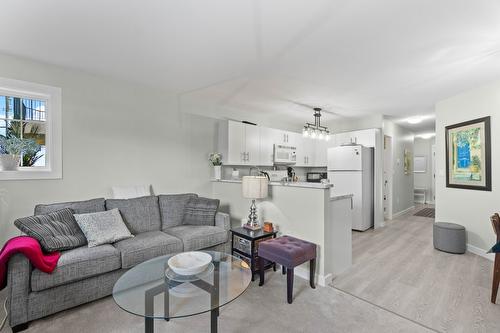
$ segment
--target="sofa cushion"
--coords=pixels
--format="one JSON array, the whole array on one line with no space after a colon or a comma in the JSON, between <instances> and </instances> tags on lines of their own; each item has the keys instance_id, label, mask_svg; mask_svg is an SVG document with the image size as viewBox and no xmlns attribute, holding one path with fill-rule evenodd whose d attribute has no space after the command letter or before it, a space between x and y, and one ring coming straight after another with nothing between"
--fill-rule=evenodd
<instances>
[{"instance_id":1,"label":"sofa cushion","mask_svg":"<svg viewBox=\"0 0 500 333\"><path fill-rule=\"evenodd\" d=\"M78 225L86 237L88 243L88 247L93 247L105 244L111 244L121 240L134 237L127 228L118 209L113 209L108 211L83 214L74 214L74 216Z\"/></svg>"},{"instance_id":2,"label":"sofa cushion","mask_svg":"<svg viewBox=\"0 0 500 333\"><path fill-rule=\"evenodd\" d=\"M185 208L190 199L198 197L197 194L189 193L185 194L159 195L159 203L162 225L162 230L164 231L168 228L180 225L182 225L184 214Z\"/></svg>"},{"instance_id":3,"label":"sofa cushion","mask_svg":"<svg viewBox=\"0 0 500 333\"><path fill-rule=\"evenodd\" d=\"M196 225L215 226L215 217L220 201L217 199L212 199L200 197L196 197L190 199L186 205L184 212L183 221L183 225Z\"/></svg>"},{"instance_id":4,"label":"sofa cushion","mask_svg":"<svg viewBox=\"0 0 500 333\"><path fill-rule=\"evenodd\" d=\"M210 247L224 243L228 240L228 232L222 228L213 226L205 226L184 225L170 228L166 232L169 234L181 239L184 247L184 251L198 250Z\"/></svg>"},{"instance_id":5,"label":"sofa cushion","mask_svg":"<svg viewBox=\"0 0 500 333\"><path fill-rule=\"evenodd\" d=\"M36 215L47 214L59 210L66 208L72 209L75 214L80 214L96 212L103 211L105 210L105 198L98 198L84 201L79 201L67 202L48 204L39 204L35 206L34 214Z\"/></svg>"},{"instance_id":6,"label":"sofa cushion","mask_svg":"<svg viewBox=\"0 0 500 333\"><path fill-rule=\"evenodd\" d=\"M182 251L183 250L182 241L177 238L160 231L152 231L138 234L133 238L123 240L116 243L114 245L121 253L122 268L130 268L140 263L153 258L159 256Z\"/></svg>"},{"instance_id":7,"label":"sofa cushion","mask_svg":"<svg viewBox=\"0 0 500 333\"><path fill-rule=\"evenodd\" d=\"M46 252L50 252L73 249L84 245L88 242L80 229L73 215L73 210L66 208L44 215L38 215L21 218L14 221L16 227L29 236L38 240L41 246Z\"/></svg>"},{"instance_id":8,"label":"sofa cushion","mask_svg":"<svg viewBox=\"0 0 500 333\"><path fill-rule=\"evenodd\" d=\"M145 196L147 197L142 197L130 199L110 199L106 200L106 209L109 210L116 208L118 208L126 225L130 231L134 234L151 231L159 231L161 226L161 221L158 201L158 197L154 196Z\"/></svg>"},{"instance_id":9,"label":"sofa cushion","mask_svg":"<svg viewBox=\"0 0 500 333\"><path fill-rule=\"evenodd\" d=\"M85 246L62 252L56 268L52 273L48 274L36 269L33 270L31 276L31 287L33 291L39 291L98 275L115 270L120 269L121 263L120 252L111 245L102 245L95 247L89 248Z\"/></svg>"}]
</instances>

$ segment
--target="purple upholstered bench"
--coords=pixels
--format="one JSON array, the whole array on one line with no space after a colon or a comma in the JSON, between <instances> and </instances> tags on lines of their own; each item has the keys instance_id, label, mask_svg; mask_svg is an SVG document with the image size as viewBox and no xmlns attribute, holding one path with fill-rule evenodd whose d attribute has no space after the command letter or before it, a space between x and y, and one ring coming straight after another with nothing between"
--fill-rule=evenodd
<instances>
[{"instance_id":1,"label":"purple upholstered bench","mask_svg":"<svg viewBox=\"0 0 500 333\"><path fill-rule=\"evenodd\" d=\"M294 268L310 260L310 285L314 290L315 286L314 278L315 274L316 248L316 244L312 243L289 236L281 237L263 241L259 244L258 250L259 264L259 268L264 267L265 260L277 263L282 266L282 274L285 274L285 270L286 268L287 280L287 299L289 304L291 304L293 300L293 286ZM260 273L260 281L259 286L264 285L264 269L259 269Z\"/></svg>"}]
</instances>

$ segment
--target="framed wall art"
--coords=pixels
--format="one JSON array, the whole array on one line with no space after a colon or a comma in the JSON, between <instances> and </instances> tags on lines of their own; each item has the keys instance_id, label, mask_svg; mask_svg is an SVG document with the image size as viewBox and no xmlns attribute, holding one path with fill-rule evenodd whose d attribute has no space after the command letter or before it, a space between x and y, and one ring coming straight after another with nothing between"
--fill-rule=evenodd
<instances>
[{"instance_id":1,"label":"framed wall art","mask_svg":"<svg viewBox=\"0 0 500 333\"><path fill-rule=\"evenodd\" d=\"M452 125L446 127L446 183L447 187L475 190L491 191L492 187L491 182L491 140L490 117L486 117Z\"/></svg>"}]
</instances>

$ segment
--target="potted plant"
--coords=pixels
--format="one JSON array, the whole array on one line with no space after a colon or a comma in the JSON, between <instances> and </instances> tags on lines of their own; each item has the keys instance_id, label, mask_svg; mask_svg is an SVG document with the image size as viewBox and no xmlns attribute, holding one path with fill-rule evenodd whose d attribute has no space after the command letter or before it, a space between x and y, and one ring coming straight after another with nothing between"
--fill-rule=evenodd
<instances>
[{"instance_id":1,"label":"potted plant","mask_svg":"<svg viewBox=\"0 0 500 333\"><path fill-rule=\"evenodd\" d=\"M38 144L33 140L21 139L15 136L3 137L5 136L0 136L0 167L5 171L12 171L17 170L20 164L22 154L40 150L39 149Z\"/></svg>"},{"instance_id":2,"label":"potted plant","mask_svg":"<svg viewBox=\"0 0 500 333\"><path fill-rule=\"evenodd\" d=\"M214 177L216 180L220 180L221 178L222 154L216 152L215 153L211 153L209 156L209 160L213 166L214 168Z\"/></svg>"}]
</instances>

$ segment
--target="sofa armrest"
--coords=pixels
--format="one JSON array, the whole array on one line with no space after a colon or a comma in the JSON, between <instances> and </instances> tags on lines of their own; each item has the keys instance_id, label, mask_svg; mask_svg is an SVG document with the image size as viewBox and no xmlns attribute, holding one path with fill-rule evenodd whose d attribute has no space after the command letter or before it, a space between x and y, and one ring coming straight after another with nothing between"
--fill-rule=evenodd
<instances>
[{"instance_id":1,"label":"sofa armrest","mask_svg":"<svg viewBox=\"0 0 500 333\"><path fill-rule=\"evenodd\" d=\"M219 212L217 212L215 218L215 226L222 228L227 231L229 231L231 227L230 219L230 215L225 213Z\"/></svg>"},{"instance_id":2,"label":"sofa armrest","mask_svg":"<svg viewBox=\"0 0 500 333\"><path fill-rule=\"evenodd\" d=\"M32 266L28 258L22 254L16 254L11 257L8 263L7 281L8 293L8 304L9 322L11 327L28 322L28 299L30 291L30 281Z\"/></svg>"}]
</instances>

